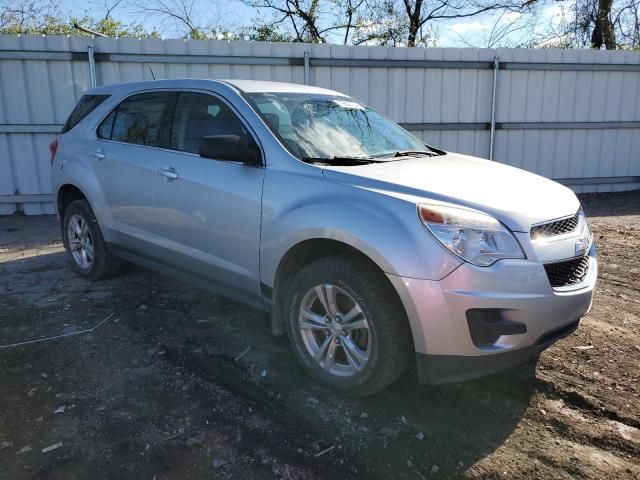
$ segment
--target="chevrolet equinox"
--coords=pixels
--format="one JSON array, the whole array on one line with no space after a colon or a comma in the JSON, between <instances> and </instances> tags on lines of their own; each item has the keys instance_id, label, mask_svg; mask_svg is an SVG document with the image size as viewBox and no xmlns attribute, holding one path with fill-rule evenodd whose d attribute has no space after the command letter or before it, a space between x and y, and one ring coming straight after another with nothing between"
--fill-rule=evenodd
<instances>
[{"instance_id":1,"label":"chevrolet equinox","mask_svg":"<svg viewBox=\"0 0 640 480\"><path fill-rule=\"evenodd\" d=\"M323 384L351 395L367 395L385 388L415 361L420 382L435 384L494 373L534 357L555 341L574 331L590 307L597 274L596 253L590 230L577 197L570 189L543 177L513 167L431 147L358 100L327 89L267 81L186 79L119 84L89 89L75 107L57 139L50 145L53 183L66 251L74 272L91 281L114 275L125 260L192 282L216 293L269 312L273 334L288 334L293 351L306 371Z\"/></svg>"}]
</instances>

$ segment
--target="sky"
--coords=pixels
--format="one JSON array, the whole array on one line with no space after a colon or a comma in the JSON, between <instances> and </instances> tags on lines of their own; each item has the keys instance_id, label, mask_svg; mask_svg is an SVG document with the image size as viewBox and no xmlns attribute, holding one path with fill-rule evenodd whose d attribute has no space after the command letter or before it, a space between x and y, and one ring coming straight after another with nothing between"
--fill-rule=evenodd
<instances>
[{"instance_id":1,"label":"sky","mask_svg":"<svg viewBox=\"0 0 640 480\"><path fill-rule=\"evenodd\" d=\"M504 29L510 32L507 38L516 43L533 32L540 33L554 23L558 23L564 11L568 11L571 0L561 0L549 5L544 5L536 16L536 26L523 28L524 18L517 13L508 13L504 14L490 13L474 17L438 23L437 27L438 35L437 47L463 47L467 46L486 47L491 46L492 36L491 32L494 25L498 26L497 31ZM199 0L196 4L196 17L209 19L221 25L250 26L258 15L255 9L246 6L239 0ZM182 33L167 22L162 23L159 17L143 13L140 9L133 6L123 6L126 0L112 12L115 18L125 23L140 22L149 30L159 27L161 35L165 38L180 38ZM63 11L72 16L82 16L86 13L97 17L104 15L105 9L101 8L102 2L112 3L116 0L92 0L90 4L96 6L87 12L87 1L77 0L63 0ZM336 36L333 41L340 43L340 39Z\"/></svg>"}]
</instances>

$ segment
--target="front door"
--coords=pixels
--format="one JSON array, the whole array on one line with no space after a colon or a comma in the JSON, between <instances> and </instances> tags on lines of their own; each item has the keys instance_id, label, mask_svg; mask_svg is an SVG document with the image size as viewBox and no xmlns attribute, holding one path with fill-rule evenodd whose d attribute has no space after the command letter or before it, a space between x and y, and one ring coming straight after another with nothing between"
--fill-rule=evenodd
<instances>
[{"instance_id":1,"label":"front door","mask_svg":"<svg viewBox=\"0 0 640 480\"><path fill-rule=\"evenodd\" d=\"M170 151L165 151L158 158L153 186L155 216L162 219L154 233L162 239L162 246L167 249L166 263L215 284L223 295L255 304L260 295L259 256L262 188L264 177L264 168L236 162L204 158L198 154L202 137L210 135L234 135L252 139L248 129L231 107L223 100L210 94L194 92L179 92L176 101L169 141Z\"/></svg>"}]
</instances>

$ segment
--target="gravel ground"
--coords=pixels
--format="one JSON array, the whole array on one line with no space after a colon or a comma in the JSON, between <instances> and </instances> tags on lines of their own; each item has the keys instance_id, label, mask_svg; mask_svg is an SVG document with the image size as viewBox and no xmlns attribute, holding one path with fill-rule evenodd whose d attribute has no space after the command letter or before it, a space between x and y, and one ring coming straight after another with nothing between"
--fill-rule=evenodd
<instances>
[{"instance_id":1,"label":"gravel ground","mask_svg":"<svg viewBox=\"0 0 640 480\"><path fill-rule=\"evenodd\" d=\"M73 275L66 263L56 220L51 217L0 217L0 346L90 330L56 340L0 349L0 479L153 479L272 478L276 479L575 478L601 479L640 478L640 254L640 192L582 197L599 248L601 272L593 309L577 332L544 352L538 360L506 373L471 382L435 387L417 385L412 371L385 392L363 400L339 398L308 379L293 357L286 338L272 338L265 314L134 266L115 279L90 284Z\"/></svg>"}]
</instances>

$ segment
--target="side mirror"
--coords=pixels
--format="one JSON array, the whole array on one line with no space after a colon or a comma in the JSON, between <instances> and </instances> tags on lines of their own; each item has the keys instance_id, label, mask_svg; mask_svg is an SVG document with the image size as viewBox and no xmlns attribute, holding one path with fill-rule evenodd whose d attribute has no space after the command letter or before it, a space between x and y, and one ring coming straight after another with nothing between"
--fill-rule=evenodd
<instances>
[{"instance_id":1,"label":"side mirror","mask_svg":"<svg viewBox=\"0 0 640 480\"><path fill-rule=\"evenodd\" d=\"M199 151L200 156L211 159L220 160L240 161L248 165L261 165L261 160L260 151L250 136L248 141L236 135L211 135L203 138L200 144Z\"/></svg>"}]
</instances>

